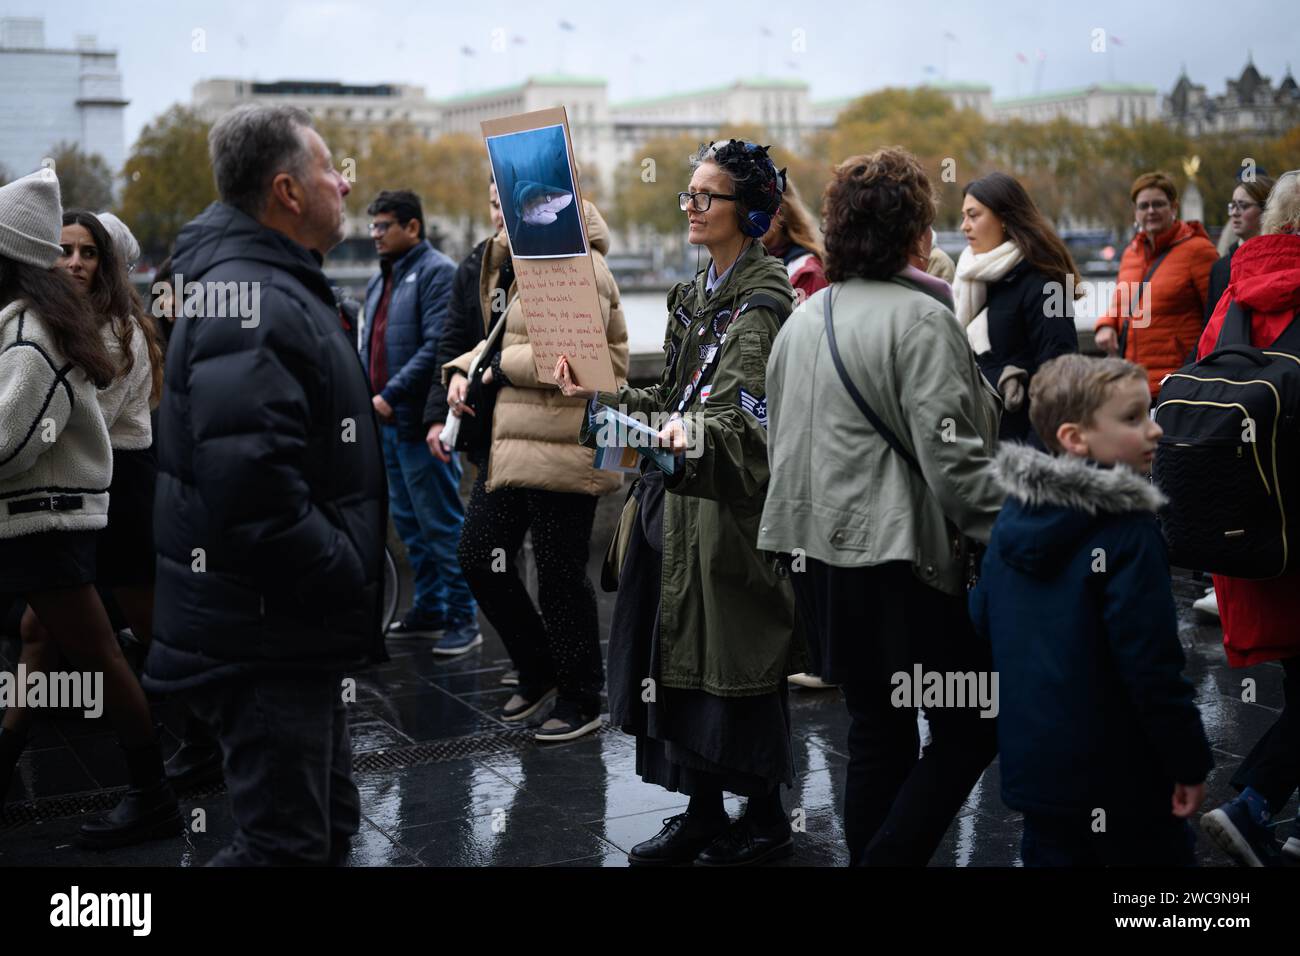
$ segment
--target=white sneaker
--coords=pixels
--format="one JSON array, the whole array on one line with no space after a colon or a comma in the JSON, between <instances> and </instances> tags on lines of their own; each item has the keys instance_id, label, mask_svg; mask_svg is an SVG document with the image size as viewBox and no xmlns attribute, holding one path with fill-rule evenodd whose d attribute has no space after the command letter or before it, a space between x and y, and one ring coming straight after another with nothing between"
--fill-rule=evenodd
<instances>
[{"instance_id":1,"label":"white sneaker","mask_svg":"<svg viewBox=\"0 0 1300 956\"><path fill-rule=\"evenodd\" d=\"M788 676L788 682L793 685L809 689L819 690L826 689L832 689L838 686L824 682L821 678L815 675L807 673L799 673Z\"/></svg>"},{"instance_id":2,"label":"white sneaker","mask_svg":"<svg viewBox=\"0 0 1300 956\"><path fill-rule=\"evenodd\" d=\"M1201 598L1192 603L1192 607L1198 611L1218 619L1220 615L1214 588L1211 587L1206 589L1206 594Z\"/></svg>"}]
</instances>

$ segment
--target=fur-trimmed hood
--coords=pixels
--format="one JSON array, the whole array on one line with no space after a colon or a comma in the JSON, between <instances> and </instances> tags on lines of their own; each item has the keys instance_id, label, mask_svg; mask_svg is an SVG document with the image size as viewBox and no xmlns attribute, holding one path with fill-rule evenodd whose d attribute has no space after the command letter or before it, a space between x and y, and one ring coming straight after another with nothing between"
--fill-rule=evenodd
<instances>
[{"instance_id":1,"label":"fur-trimmed hood","mask_svg":"<svg viewBox=\"0 0 1300 956\"><path fill-rule=\"evenodd\" d=\"M1158 511L1167 500L1152 483L1126 466L1100 466L1071 455L1051 455L1023 444L1005 443L1000 447L996 460L997 480L1007 493L1031 506L1057 505L1094 515L1098 513L1123 513L1133 511Z\"/></svg>"},{"instance_id":2,"label":"fur-trimmed hood","mask_svg":"<svg viewBox=\"0 0 1300 956\"><path fill-rule=\"evenodd\" d=\"M996 460L996 478L1009 497L998 523L997 544L1007 562L1030 574L1050 574L1071 556L1080 540L1100 522L1124 514L1153 516L1167 500L1151 482L1126 466L1101 466L1071 455L1054 456L1025 445L1006 443L1000 447Z\"/></svg>"}]
</instances>

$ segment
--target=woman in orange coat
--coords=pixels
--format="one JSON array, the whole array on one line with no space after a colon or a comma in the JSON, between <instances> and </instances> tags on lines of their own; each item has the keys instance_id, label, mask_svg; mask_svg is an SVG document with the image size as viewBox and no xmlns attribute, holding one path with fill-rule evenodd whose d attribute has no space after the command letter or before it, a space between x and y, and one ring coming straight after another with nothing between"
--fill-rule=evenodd
<instances>
[{"instance_id":1,"label":"woman in orange coat","mask_svg":"<svg viewBox=\"0 0 1300 956\"><path fill-rule=\"evenodd\" d=\"M1117 288L1110 307L1096 322L1096 344L1108 354L1117 354L1146 368L1152 397L1157 396L1163 377L1185 364L1202 331L1210 271L1219 255L1201 223L1178 220L1177 189L1169 176L1161 171L1139 175L1130 189L1138 232L1122 255Z\"/></svg>"}]
</instances>

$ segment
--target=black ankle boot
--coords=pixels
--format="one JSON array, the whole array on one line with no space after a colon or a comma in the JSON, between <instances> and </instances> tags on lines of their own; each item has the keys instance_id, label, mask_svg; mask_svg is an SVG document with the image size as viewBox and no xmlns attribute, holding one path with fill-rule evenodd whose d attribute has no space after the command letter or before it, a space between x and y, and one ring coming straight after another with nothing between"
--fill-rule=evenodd
<instances>
[{"instance_id":1,"label":"black ankle boot","mask_svg":"<svg viewBox=\"0 0 1300 956\"><path fill-rule=\"evenodd\" d=\"M14 776L18 762L27 744L28 735L26 730L11 730L0 727L0 814L3 813L6 797Z\"/></svg>"},{"instance_id":2,"label":"black ankle boot","mask_svg":"<svg viewBox=\"0 0 1300 956\"><path fill-rule=\"evenodd\" d=\"M85 848L101 850L131 845L149 840L179 835L184 828L176 797L165 777L159 744L156 738L152 743L136 748L122 747L127 763L130 786L120 802L106 814L87 821L78 832L77 843Z\"/></svg>"}]
</instances>

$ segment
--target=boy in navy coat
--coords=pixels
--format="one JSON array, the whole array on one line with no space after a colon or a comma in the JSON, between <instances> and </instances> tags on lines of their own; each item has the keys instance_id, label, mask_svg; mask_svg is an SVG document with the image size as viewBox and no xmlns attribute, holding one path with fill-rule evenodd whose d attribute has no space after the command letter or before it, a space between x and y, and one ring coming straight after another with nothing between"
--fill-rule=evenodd
<instances>
[{"instance_id":1,"label":"boy in navy coat","mask_svg":"<svg viewBox=\"0 0 1300 956\"><path fill-rule=\"evenodd\" d=\"M1022 857L1026 866L1131 865L1193 865L1194 836L1187 819L1200 807L1212 758L1189 683L1185 680L1165 545L1155 517L1164 498L1148 479L1161 428L1150 418L1147 380L1143 368L1118 358L1095 359L1073 354L1045 362L1031 384L1033 427L1054 455L1016 444L1003 444L997 460L998 477L1009 496L996 522L970 606L976 629L990 641L1002 691L998 721L1003 802L1024 814Z\"/></svg>"}]
</instances>

